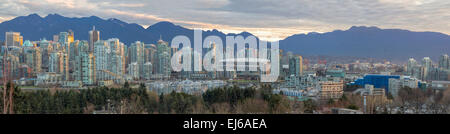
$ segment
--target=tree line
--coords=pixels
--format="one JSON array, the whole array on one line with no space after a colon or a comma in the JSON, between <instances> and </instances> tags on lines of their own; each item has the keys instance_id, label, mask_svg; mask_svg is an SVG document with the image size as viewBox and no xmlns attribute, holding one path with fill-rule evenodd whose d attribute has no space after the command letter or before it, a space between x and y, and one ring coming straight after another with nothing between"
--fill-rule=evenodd
<instances>
[{"instance_id":1,"label":"tree line","mask_svg":"<svg viewBox=\"0 0 450 134\"><path fill-rule=\"evenodd\" d=\"M168 94L158 94L147 89L143 83L137 88L131 88L129 84L125 83L122 87L118 88L100 87L85 89L75 89L65 90L59 89L37 90L21 90L19 86L14 86L14 114L80 114L103 113L143 114L164 113L175 114L204 113L284 113L288 111L290 103L285 96L275 94L271 94L271 87L267 85L258 90L254 87L244 88L240 88L235 86L231 87L225 87L208 90L201 95L192 95L180 92L172 92ZM3 111L3 99L0 99L0 110ZM3 87L0 95L3 96ZM8 86L13 86L9 83Z\"/></svg>"}]
</instances>

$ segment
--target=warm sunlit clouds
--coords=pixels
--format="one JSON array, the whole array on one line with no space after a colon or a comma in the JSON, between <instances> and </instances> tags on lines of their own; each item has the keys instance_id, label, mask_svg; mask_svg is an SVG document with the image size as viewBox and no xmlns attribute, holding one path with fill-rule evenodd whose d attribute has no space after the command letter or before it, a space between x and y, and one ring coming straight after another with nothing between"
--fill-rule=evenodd
<instances>
[{"instance_id":1,"label":"warm sunlit clouds","mask_svg":"<svg viewBox=\"0 0 450 134\"><path fill-rule=\"evenodd\" d=\"M246 31L256 35L265 40L275 40L282 39L293 34L313 32L327 32L338 29L347 29L352 26L356 25L377 26L383 28L398 28L416 31L434 31L450 34L450 2L449 0L319 0L238 0L193 0L189 1L183 0L129 0L125 1L113 0L0 0L0 21L4 21L19 16L27 15L33 13L37 13L42 16L52 13L56 13L70 17L83 17L95 15L105 19L110 18L116 18L131 23L136 23L144 26L148 26L160 21L169 21L182 26L190 28L198 28L207 30L212 29L217 29L227 33L238 33Z\"/></svg>"}]
</instances>

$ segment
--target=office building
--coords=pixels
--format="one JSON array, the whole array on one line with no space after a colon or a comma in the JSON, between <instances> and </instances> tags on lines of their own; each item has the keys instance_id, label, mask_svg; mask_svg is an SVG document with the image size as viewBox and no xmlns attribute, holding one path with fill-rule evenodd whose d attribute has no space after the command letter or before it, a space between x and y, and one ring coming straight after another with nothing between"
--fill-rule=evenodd
<instances>
[{"instance_id":1,"label":"office building","mask_svg":"<svg viewBox=\"0 0 450 134\"><path fill-rule=\"evenodd\" d=\"M99 39L100 41L100 31L98 31L94 28L96 27L94 25L93 28L90 32L89 30L89 51L92 52L94 51L94 43L98 41Z\"/></svg>"},{"instance_id":2,"label":"office building","mask_svg":"<svg viewBox=\"0 0 450 134\"><path fill-rule=\"evenodd\" d=\"M5 45L9 47L10 46L21 46L23 42L23 38L20 34L19 32L6 32L5 35Z\"/></svg>"}]
</instances>

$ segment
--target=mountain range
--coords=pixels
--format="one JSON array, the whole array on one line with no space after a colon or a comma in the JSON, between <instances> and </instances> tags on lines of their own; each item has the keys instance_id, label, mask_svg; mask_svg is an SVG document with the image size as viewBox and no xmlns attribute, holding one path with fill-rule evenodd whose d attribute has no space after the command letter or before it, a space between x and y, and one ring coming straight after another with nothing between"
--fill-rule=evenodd
<instances>
[{"instance_id":1,"label":"mountain range","mask_svg":"<svg viewBox=\"0 0 450 134\"><path fill-rule=\"evenodd\" d=\"M296 54L311 56L317 55L336 56L344 56L367 57L393 60L404 61L411 57L417 58L430 57L435 60L442 54L450 52L450 36L446 34L435 32L417 32L399 29L381 29L376 27L358 26L354 26L346 30L336 30L331 32L321 33L312 32L307 34L298 34L290 36L280 41L280 48L286 51L290 51ZM108 19L103 19L95 16L76 18L65 17L58 14L50 14L44 17L35 14L31 14L27 16L20 16L8 21L0 22L0 37L5 37L5 32L11 31L20 32L25 40L39 40L43 38L52 39L54 34L71 29L75 34L75 39L84 40L88 40L88 32L94 27L100 31L101 39L116 38L128 45L135 41L142 41L146 43L156 43L161 36L164 41L171 41L172 38L178 35L185 35L193 41L193 30L165 21L157 23L146 28L134 23L128 23L114 18ZM221 37L224 42L227 35L241 35L245 37L252 35L251 33L243 32L236 34L226 34L215 29L213 30L203 31L203 37L214 35ZM1 41L5 38L0 38Z\"/></svg>"}]
</instances>

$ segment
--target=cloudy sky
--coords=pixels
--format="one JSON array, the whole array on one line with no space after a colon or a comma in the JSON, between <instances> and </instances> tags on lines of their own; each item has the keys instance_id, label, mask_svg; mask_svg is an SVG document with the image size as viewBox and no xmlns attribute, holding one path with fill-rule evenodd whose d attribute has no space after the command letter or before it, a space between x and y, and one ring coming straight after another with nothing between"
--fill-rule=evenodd
<instances>
[{"instance_id":1,"label":"cloudy sky","mask_svg":"<svg viewBox=\"0 0 450 134\"><path fill-rule=\"evenodd\" d=\"M352 26L376 26L382 28L398 28L416 31L432 31L450 34L450 0L0 0L0 22L8 20L18 16L24 16L32 13L36 13L44 17L48 14L55 13L70 17L83 17L95 15L105 19L112 18L116 18L131 23L136 23L146 27L160 21L169 21L190 28L213 29L217 29L227 33L238 33L244 31L250 32L258 36L263 39L270 40L281 39L293 34L313 32L328 32L338 29L345 30Z\"/></svg>"}]
</instances>

